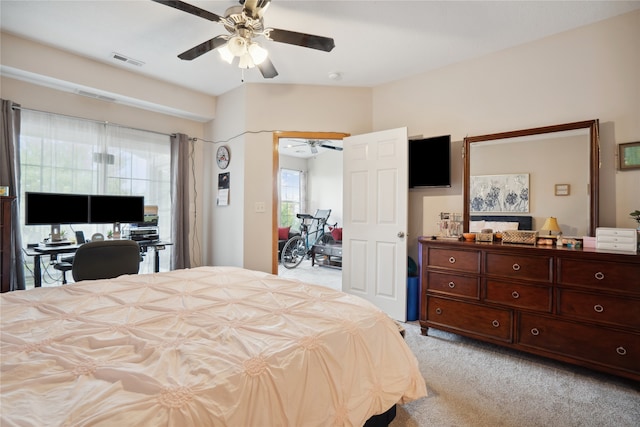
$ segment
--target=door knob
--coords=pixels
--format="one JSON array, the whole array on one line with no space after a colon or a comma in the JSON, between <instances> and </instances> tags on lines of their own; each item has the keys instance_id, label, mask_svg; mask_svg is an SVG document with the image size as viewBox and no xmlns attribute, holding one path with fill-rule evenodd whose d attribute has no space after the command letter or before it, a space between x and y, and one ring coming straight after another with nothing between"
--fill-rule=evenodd
<instances>
[{"instance_id":1,"label":"door knob","mask_svg":"<svg viewBox=\"0 0 640 427\"><path fill-rule=\"evenodd\" d=\"M399 238L403 238L405 237L405 233L401 231L400 232L399 231L397 235Z\"/></svg>"}]
</instances>

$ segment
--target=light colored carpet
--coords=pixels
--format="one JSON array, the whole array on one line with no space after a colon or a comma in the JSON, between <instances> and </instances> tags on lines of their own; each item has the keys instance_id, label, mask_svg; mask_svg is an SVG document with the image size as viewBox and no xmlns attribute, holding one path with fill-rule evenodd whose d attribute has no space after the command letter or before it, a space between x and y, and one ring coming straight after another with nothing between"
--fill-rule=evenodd
<instances>
[{"instance_id":1,"label":"light colored carpet","mask_svg":"<svg viewBox=\"0 0 640 427\"><path fill-rule=\"evenodd\" d=\"M635 427L640 426L640 383L576 367L432 329L429 330L429 336L422 336L417 321L405 324L407 342L417 358L428 389L429 397L399 407L396 418L390 427L422 427L427 426L450 427L542 426L573 427Z\"/></svg>"}]
</instances>

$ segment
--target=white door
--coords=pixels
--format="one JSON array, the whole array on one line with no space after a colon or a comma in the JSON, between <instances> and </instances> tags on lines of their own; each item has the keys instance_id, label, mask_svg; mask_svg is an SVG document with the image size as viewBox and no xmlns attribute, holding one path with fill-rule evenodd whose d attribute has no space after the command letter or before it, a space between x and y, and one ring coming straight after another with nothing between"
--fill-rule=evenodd
<instances>
[{"instance_id":1,"label":"white door","mask_svg":"<svg viewBox=\"0 0 640 427\"><path fill-rule=\"evenodd\" d=\"M406 294L407 252L406 242L408 199L408 140L406 127L345 138L343 146L343 178L344 182L343 209L344 213L343 248L343 291L368 299L393 318L402 321L406 321Z\"/></svg>"}]
</instances>

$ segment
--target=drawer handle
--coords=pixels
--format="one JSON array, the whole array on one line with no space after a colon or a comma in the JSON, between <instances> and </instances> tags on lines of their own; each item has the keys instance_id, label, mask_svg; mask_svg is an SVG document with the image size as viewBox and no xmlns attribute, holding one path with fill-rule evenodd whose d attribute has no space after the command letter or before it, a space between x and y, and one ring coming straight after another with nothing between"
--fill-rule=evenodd
<instances>
[{"instance_id":1,"label":"drawer handle","mask_svg":"<svg viewBox=\"0 0 640 427\"><path fill-rule=\"evenodd\" d=\"M517 291L513 291L512 294L511 294L514 299L518 299L520 296L518 292Z\"/></svg>"},{"instance_id":2,"label":"drawer handle","mask_svg":"<svg viewBox=\"0 0 640 427\"><path fill-rule=\"evenodd\" d=\"M616 349L616 351L617 353L622 356L626 355L627 353L626 349L623 347L621 346Z\"/></svg>"},{"instance_id":3,"label":"drawer handle","mask_svg":"<svg viewBox=\"0 0 640 427\"><path fill-rule=\"evenodd\" d=\"M514 271L519 271L521 267L520 265L516 263L516 265L515 263L512 267Z\"/></svg>"},{"instance_id":4,"label":"drawer handle","mask_svg":"<svg viewBox=\"0 0 640 427\"><path fill-rule=\"evenodd\" d=\"M497 328L498 327L500 326L500 322L497 320L493 320L492 322L492 326Z\"/></svg>"},{"instance_id":5,"label":"drawer handle","mask_svg":"<svg viewBox=\"0 0 640 427\"><path fill-rule=\"evenodd\" d=\"M453 256L449 258L449 262L452 264L454 264L456 261L455 256L454 258Z\"/></svg>"},{"instance_id":6,"label":"drawer handle","mask_svg":"<svg viewBox=\"0 0 640 427\"><path fill-rule=\"evenodd\" d=\"M541 333L540 332L537 328L532 328L530 332L532 335L537 336Z\"/></svg>"},{"instance_id":7,"label":"drawer handle","mask_svg":"<svg viewBox=\"0 0 640 427\"><path fill-rule=\"evenodd\" d=\"M596 274L594 275L597 280L603 280L605 276L604 273L600 272L596 272L598 273L594 273Z\"/></svg>"},{"instance_id":8,"label":"drawer handle","mask_svg":"<svg viewBox=\"0 0 640 427\"><path fill-rule=\"evenodd\" d=\"M455 287L455 283L452 281L448 283L448 286L453 289Z\"/></svg>"},{"instance_id":9,"label":"drawer handle","mask_svg":"<svg viewBox=\"0 0 640 427\"><path fill-rule=\"evenodd\" d=\"M601 313L604 311L604 307L602 305L598 304L593 307L596 312Z\"/></svg>"},{"instance_id":10,"label":"drawer handle","mask_svg":"<svg viewBox=\"0 0 640 427\"><path fill-rule=\"evenodd\" d=\"M435 309L436 314L441 315L442 313L442 309L440 308L436 308L436 311Z\"/></svg>"}]
</instances>

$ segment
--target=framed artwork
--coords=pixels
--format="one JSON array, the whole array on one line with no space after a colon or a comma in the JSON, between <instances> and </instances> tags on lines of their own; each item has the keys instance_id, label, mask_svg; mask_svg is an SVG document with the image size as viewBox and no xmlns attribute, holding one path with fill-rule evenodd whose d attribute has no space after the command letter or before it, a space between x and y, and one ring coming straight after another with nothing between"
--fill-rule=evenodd
<instances>
[{"instance_id":1,"label":"framed artwork","mask_svg":"<svg viewBox=\"0 0 640 427\"><path fill-rule=\"evenodd\" d=\"M492 175L470 176L470 212L515 212L522 213L529 212L529 174L508 174L504 175Z\"/></svg>"},{"instance_id":2,"label":"framed artwork","mask_svg":"<svg viewBox=\"0 0 640 427\"><path fill-rule=\"evenodd\" d=\"M618 145L619 149L619 169L622 170L632 169L636 169L640 168L640 142L634 142L630 143L624 143Z\"/></svg>"},{"instance_id":3,"label":"framed artwork","mask_svg":"<svg viewBox=\"0 0 640 427\"><path fill-rule=\"evenodd\" d=\"M555 184L555 195L558 196L568 196L570 193L570 184Z\"/></svg>"}]
</instances>

